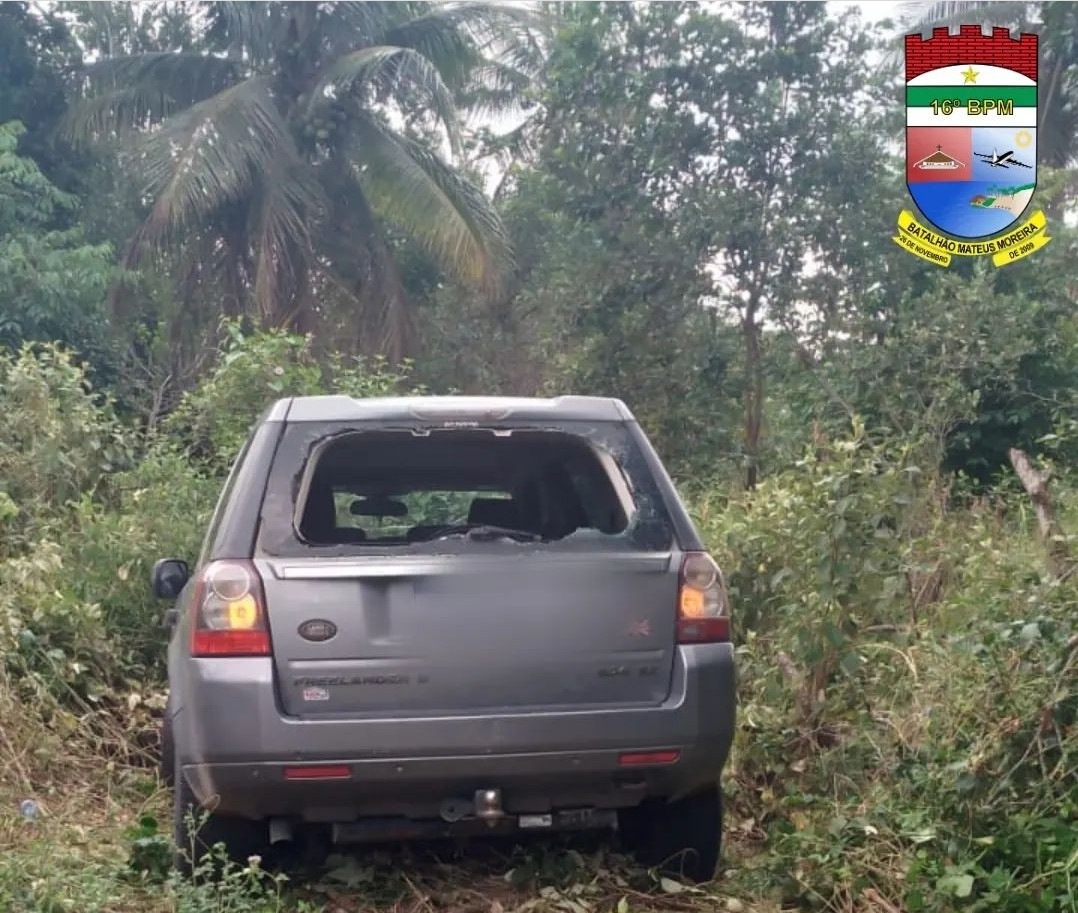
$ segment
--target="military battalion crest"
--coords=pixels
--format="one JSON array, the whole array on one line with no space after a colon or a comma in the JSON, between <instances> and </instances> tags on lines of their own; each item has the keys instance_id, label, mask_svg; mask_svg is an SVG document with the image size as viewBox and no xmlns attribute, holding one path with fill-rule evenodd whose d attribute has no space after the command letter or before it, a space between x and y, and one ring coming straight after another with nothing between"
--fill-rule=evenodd
<instances>
[{"instance_id":1,"label":"military battalion crest","mask_svg":"<svg viewBox=\"0 0 1078 913\"><path fill-rule=\"evenodd\" d=\"M937 27L927 39L916 33L905 37L906 112L906 173L908 189L927 226L908 210L900 214L895 242L917 256L946 267L954 256L991 256L996 267L1021 259L1048 243L1044 213L1037 211L1027 214L1037 183L1037 111L1038 35L1025 33L1015 38L1006 28L994 28L989 36L978 25L961 25L958 35Z\"/></svg>"}]
</instances>

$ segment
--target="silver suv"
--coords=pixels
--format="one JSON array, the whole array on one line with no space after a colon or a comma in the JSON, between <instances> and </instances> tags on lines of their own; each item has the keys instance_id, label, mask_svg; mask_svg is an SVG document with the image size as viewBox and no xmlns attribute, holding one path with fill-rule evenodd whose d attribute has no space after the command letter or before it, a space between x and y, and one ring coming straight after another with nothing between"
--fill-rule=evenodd
<instances>
[{"instance_id":1,"label":"silver suv","mask_svg":"<svg viewBox=\"0 0 1078 913\"><path fill-rule=\"evenodd\" d=\"M658 458L625 404L612 398L530 399L448 397L367 399L327 396L280 400L264 413L232 468L193 571L180 559L163 559L154 566L154 592L177 602L168 613L170 697L162 730L163 776L175 789L175 836L181 865L190 865L219 842L236 858L309 839L320 845L462 835L614 827L627 848L648 864L665 864L698 881L713 877L720 850L722 806L719 784L735 725L735 670L726 587Z\"/></svg>"}]
</instances>

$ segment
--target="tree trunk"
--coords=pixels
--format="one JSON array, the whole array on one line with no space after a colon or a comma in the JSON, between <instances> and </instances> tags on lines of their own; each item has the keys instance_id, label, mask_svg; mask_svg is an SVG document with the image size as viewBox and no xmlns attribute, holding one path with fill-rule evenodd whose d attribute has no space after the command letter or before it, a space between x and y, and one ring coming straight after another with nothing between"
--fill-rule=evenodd
<instances>
[{"instance_id":1,"label":"tree trunk","mask_svg":"<svg viewBox=\"0 0 1078 913\"><path fill-rule=\"evenodd\" d=\"M1034 467L1025 452L1017 448L1010 448L1009 457L1018 477L1033 503L1037 517L1039 534L1047 549L1050 572L1055 576L1059 576L1063 571L1068 559L1068 553L1048 490L1049 473L1043 472Z\"/></svg>"},{"instance_id":2,"label":"tree trunk","mask_svg":"<svg viewBox=\"0 0 1078 913\"><path fill-rule=\"evenodd\" d=\"M291 332L301 335L316 335L319 328L320 323L316 309L316 304L310 283L310 275L307 263L301 260L295 268L293 304L288 319L288 325Z\"/></svg>"},{"instance_id":3,"label":"tree trunk","mask_svg":"<svg viewBox=\"0 0 1078 913\"><path fill-rule=\"evenodd\" d=\"M746 477L746 490L753 490L757 485L764 388L761 359L760 328L756 320L756 307L753 303L747 308L742 323L745 351L746 386L744 398L744 451L747 462Z\"/></svg>"}]
</instances>

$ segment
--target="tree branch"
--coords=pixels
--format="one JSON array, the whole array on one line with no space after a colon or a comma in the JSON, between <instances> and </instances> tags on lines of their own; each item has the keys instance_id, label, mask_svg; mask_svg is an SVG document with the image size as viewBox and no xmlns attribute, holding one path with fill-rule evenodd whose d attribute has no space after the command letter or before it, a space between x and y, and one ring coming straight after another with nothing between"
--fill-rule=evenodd
<instances>
[{"instance_id":1,"label":"tree branch","mask_svg":"<svg viewBox=\"0 0 1078 913\"><path fill-rule=\"evenodd\" d=\"M1050 473L1036 469L1025 452L1018 448L1010 448L1008 452L1011 463L1018 477L1033 503L1037 518L1040 537L1047 547L1050 571L1056 577L1063 573L1069 556L1048 490Z\"/></svg>"}]
</instances>

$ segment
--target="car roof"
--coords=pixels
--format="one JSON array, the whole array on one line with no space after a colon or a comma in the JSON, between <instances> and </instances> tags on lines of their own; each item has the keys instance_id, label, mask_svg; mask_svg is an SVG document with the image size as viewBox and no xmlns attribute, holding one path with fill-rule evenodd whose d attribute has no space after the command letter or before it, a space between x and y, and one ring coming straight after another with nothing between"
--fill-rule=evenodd
<instances>
[{"instance_id":1,"label":"car roof","mask_svg":"<svg viewBox=\"0 0 1078 913\"><path fill-rule=\"evenodd\" d=\"M322 395L280 399L267 409L263 421L307 422L330 421L455 421L544 420L633 421L632 413L621 400L609 397L565 396L550 398L453 396L413 396L370 398L355 398L342 395Z\"/></svg>"}]
</instances>

